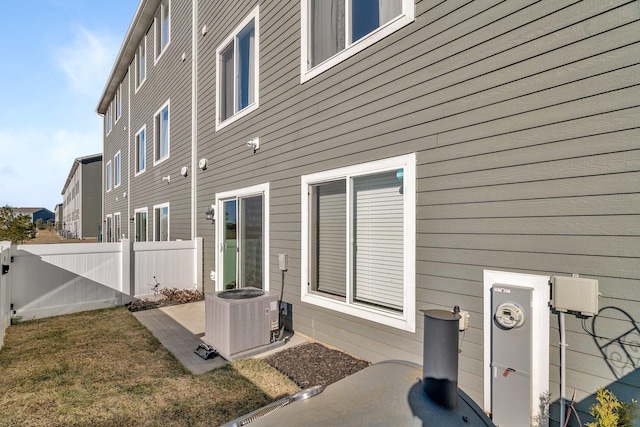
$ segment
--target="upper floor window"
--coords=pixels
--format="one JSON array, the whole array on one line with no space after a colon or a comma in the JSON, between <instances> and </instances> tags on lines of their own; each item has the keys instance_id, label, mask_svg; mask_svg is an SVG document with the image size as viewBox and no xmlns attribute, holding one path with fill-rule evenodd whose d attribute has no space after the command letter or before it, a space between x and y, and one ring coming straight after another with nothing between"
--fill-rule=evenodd
<instances>
[{"instance_id":1,"label":"upper floor window","mask_svg":"<svg viewBox=\"0 0 640 427\"><path fill-rule=\"evenodd\" d=\"M403 27L414 20L414 0L302 0L302 32L301 36L302 50L301 62L302 74L301 78L303 82L319 74Z\"/></svg>"},{"instance_id":2,"label":"upper floor window","mask_svg":"<svg viewBox=\"0 0 640 427\"><path fill-rule=\"evenodd\" d=\"M216 53L218 66L216 76L218 89L216 99L217 108L216 127L221 128L254 110L258 107L258 75L259 41L258 6L252 12L217 49Z\"/></svg>"},{"instance_id":3,"label":"upper floor window","mask_svg":"<svg viewBox=\"0 0 640 427\"><path fill-rule=\"evenodd\" d=\"M142 173L146 168L146 126L139 130L135 137L136 166L136 170L135 171L136 175Z\"/></svg>"},{"instance_id":4,"label":"upper floor window","mask_svg":"<svg viewBox=\"0 0 640 427\"><path fill-rule=\"evenodd\" d=\"M142 41L137 50L136 59L135 76L136 88L137 90L146 79L146 34Z\"/></svg>"},{"instance_id":5,"label":"upper floor window","mask_svg":"<svg viewBox=\"0 0 640 427\"><path fill-rule=\"evenodd\" d=\"M119 151L114 157L114 167L115 171L114 178L114 187L118 187L121 183L121 152Z\"/></svg>"},{"instance_id":6,"label":"upper floor window","mask_svg":"<svg viewBox=\"0 0 640 427\"><path fill-rule=\"evenodd\" d=\"M107 163L106 168L106 188L107 192L111 191L112 187L113 179L113 174L112 163L110 159Z\"/></svg>"},{"instance_id":7,"label":"upper floor window","mask_svg":"<svg viewBox=\"0 0 640 427\"><path fill-rule=\"evenodd\" d=\"M110 103L106 113L107 129L107 135L110 133L113 127L113 123L112 106L113 103Z\"/></svg>"},{"instance_id":8,"label":"upper floor window","mask_svg":"<svg viewBox=\"0 0 640 427\"><path fill-rule=\"evenodd\" d=\"M156 62L170 42L170 0L161 0L160 7L156 16L155 47L155 54Z\"/></svg>"},{"instance_id":9,"label":"upper floor window","mask_svg":"<svg viewBox=\"0 0 640 427\"><path fill-rule=\"evenodd\" d=\"M155 138L154 150L155 154L154 158L155 164L169 157L170 139L170 126L169 105L169 101L154 115L154 140Z\"/></svg>"},{"instance_id":10,"label":"upper floor window","mask_svg":"<svg viewBox=\"0 0 640 427\"><path fill-rule=\"evenodd\" d=\"M122 82L118 87L115 97L116 101L116 109L115 113L116 117L116 121L121 117L122 113Z\"/></svg>"}]
</instances>

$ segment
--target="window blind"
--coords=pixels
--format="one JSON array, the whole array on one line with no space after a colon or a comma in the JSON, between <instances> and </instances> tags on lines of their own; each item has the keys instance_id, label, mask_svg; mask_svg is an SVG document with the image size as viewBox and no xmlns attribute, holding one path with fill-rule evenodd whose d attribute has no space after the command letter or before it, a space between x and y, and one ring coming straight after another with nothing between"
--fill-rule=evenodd
<instances>
[{"instance_id":1,"label":"window blind","mask_svg":"<svg viewBox=\"0 0 640 427\"><path fill-rule=\"evenodd\" d=\"M346 208L346 180L341 180L319 185L314 188L315 198L315 221L316 247L311 249L315 250L316 266L314 290L320 291L343 297L346 297L346 265L347 261L346 228L347 221Z\"/></svg>"},{"instance_id":2,"label":"window blind","mask_svg":"<svg viewBox=\"0 0 640 427\"><path fill-rule=\"evenodd\" d=\"M382 173L353 178L353 193L354 207L353 220L354 256L355 264L353 272L354 294L355 301L398 310L403 310L404 256L404 197L402 191L402 179L397 178L396 170Z\"/></svg>"}]
</instances>

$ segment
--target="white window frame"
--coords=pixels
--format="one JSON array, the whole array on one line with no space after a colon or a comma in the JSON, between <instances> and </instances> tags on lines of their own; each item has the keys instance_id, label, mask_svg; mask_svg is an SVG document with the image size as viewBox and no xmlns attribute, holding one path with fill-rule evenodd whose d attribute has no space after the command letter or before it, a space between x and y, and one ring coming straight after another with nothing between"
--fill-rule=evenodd
<instances>
[{"instance_id":1,"label":"white window frame","mask_svg":"<svg viewBox=\"0 0 640 427\"><path fill-rule=\"evenodd\" d=\"M135 82L135 94L137 92L146 80L147 74L147 50L146 46L147 42L147 36L146 33L136 51L135 60L135 74L134 78ZM142 56L140 52L144 49L144 64L145 64L143 77L140 74L140 65Z\"/></svg>"},{"instance_id":2,"label":"white window frame","mask_svg":"<svg viewBox=\"0 0 640 427\"><path fill-rule=\"evenodd\" d=\"M215 203L217 215L224 215L223 201L238 197L246 197L254 195L262 195L264 203L263 207L264 223L264 249L263 272L264 278L263 289L268 292L270 288L269 282L270 280L270 254L269 250L270 246L270 228L269 224L270 220L270 187L269 182L235 190L217 193L215 196ZM222 291L222 280L220 273L222 270L222 259L220 252L216 252L216 282L215 287L217 291ZM222 241L224 223L224 219L216 218L215 236L216 248L219 248Z\"/></svg>"},{"instance_id":3,"label":"white window frame","mask_svg":"<svg viewBox=\"0 0 640 427\"><path fill-rule=\"evenodd\" d=\"M113 216L113 234L114 240L115 242L119 242L121 241L122 231L122 227L121 214L120 212L116 212Z\"/></svg>"},{"instance_id":4,"label":"white window frame","mask_svg":"<svg viewBox=\"0 0 640 427\"><path fill-rule=\"evenodd\" d=\"M105 225L103 229L103 241L104 243L106 237L106 242L109 243L113 241L113 217L111 214L107 214L105 220Z\"/></svg>"},{"instance_id":5,"label":"white window frame","mask_svg":"<svg viewBox=\"0 0 640 427\"><path fill-rule=\"evenodd\" d=\"M315 67L310 67L308 61L309 50L308 46L309 40L309 0L301 0L301 84L324 72L359 52L376 43L414 21L415 17L415 7L414 0L402 0L403 13L350 45L348 45L349 21L349 0L345 0L345 13L347 16L345 19L345 48Z\"/></svg>"},{"instance_id":6,"label":"white window frame","mask_svg":"<svg viewBox=\"0 0 640 427\"><path fill-rule=\"evenodd\" d=\"M171 125L171 115L170 100L166 100L168 101L158 109L154 115L154 157L153 155L154 166L161 163L166 160L170 157L170 139L171 131L170 133ZM161 112L166 108L168 109L167 138L167 154L163 157L158 157L158 153L160 145L159 131L158 127L162 128L161 127Z\"/></svg>"},{"instance_id":7,"label":"white window frame","mask_svg":"<svg viewBox=\"0 0 640 427\"><path fill-rule=\"evenodd\" d=\"M154 65L159 61L163 54L167 49L171 42L171 19L172 13L171 0L167 0L169 12L168 19L168 27L167 32L168 36L168 40L165 46L163 48L160 41L162 30L162 22L158 23L158 17L154 18ZM163 1L161 0L159 6L159 12L158 12L160 19L162 18L164 7Z\"/></svg>"},{"instance_id":8,"label":"white window frame","mask_svg":"<svg viewBox=\"0 0 640 427\"><path fill-rule=\"evenodd\" d=\"M252 11L232 32L219 46L216 50L216 122L216 131L221 129L245 116L255 110L259 107L259 61L260 57L259 48L259 6L257 6ZM233 113L222 122L220 115L221 107L220 91L221 79L221 69L220 64L222 52L232 43L235 43L237 35L253 20L254 24L254 61L255 65L254 76L254 102L242 109ZM237 48L234 47L234 71L237 64ZM237 95L237 90L234 85L234 105L236 104L235 99Z\"/></svg>"},{"instance_id":9,"label":"white window frame","mask_svg":"<svg viewBox=\"0 0 640 427\"><path fill-rule=\"evenodd\" d=\"M106 113L107 129L107 136L110 134L113 128L113 121L112 108L113 102L110 102Z\"/></svg>"},{"instance_id":10,"label":"white window frame","mask_svg":"<svg viewBox=\"0 0 640 427\"><path fill-rule=\"evenodd\" d=\"M301 228L302 232L301 263L301 301L307 303L410 332L415 332L416 322L416 287L415 283L416 217L416 154L407 155L306 175L301 177ZM359 176L399 169L403 169L404 213L404 276L403 311L398 313L370 306L351 303L352 285L348 266L345 287L348 296L344 301L310 290L310 273L311 213L309 207L311 186L341 179L347 179ZM345 246L347 243L347 236L345 236Z\"/></svg>"},{"instance_id":11,"label":"white window frame","mask_svg":"<svg viewBox=\"0 0 640 427\"><path fill-rule=\"evenodd\" d=\"M170 202L159 204L153 206L153 241L160 241L156 232L157 229L156 224L156 210L167 208L167 240L165 241L170 241ZM147 216L147 225L149 222Z\"/></svg>"},{"instance_id":12,"label":"white window frame","mask_svg":"<svg viewBox=\"0 0 640 427\"><path fill-rule=\"evenodd\" d=\"M116 92L115 98L116 102L115 113L115 122L117 123L119 119L122 115L122 83L120 83Z\"/></svg>"},{"instance_id":13,"label":"white window frame","mask_svg":"<svg viewBox=\"0 0 640 427\"><path fill-rule=\"evenodd\" d=\"M114 165L113 176L114 174L114 187L112 188L118 188L121 184L121 179L122 175L121 172L122 166L121 168L122 162L121 155L121 151L119 151L115 154L113 163Z\"/></svg>"},{"instance_id":14,"label":"white window frame","mask_svg":"<svg viewBox=\"0 0 640 427\"><path fill-rule=\"evenodd\" d=\"M135 171L134 176L138 176L146 171L147 161L146 153L147 147L147 138L146 125L143 125L138 131L135 135L134 139L135 161ZM144 157L143 159L144 163L144 168L139 168L140 157L139 154L140 150L139 149L139 139L141 134L145 135L143 139L144 145L142 152Z\"/></svg>"},{"instance_id":15,"label":"white window frame","mask_svg":"<svg viewBox=\"0 0 640 427\"><path fill-rule=\"evenodd\" d=\"M134 240L137 242L141 241L145 242L149 241L148 236L149 221L148 208L144 207L145 208L141 208L135 209L134 214ZM146 216L145 240L139 240L139 237L137 233L138 219L138 214L142 214L140 213L144 213Z\"/></svg>"},{"instance_id":16,"label":"white window frame","mask_svg":"<svg viewBox=\"0 0 640 427\"><path fill-rule=\"evenodd\" d=\"M106 165L105 177L106 185L106 191L107 193L111 191L113 187L112 188L113 182L113 167L112 162L113 161L109 160Z\"/></svg>"}]
</instances>

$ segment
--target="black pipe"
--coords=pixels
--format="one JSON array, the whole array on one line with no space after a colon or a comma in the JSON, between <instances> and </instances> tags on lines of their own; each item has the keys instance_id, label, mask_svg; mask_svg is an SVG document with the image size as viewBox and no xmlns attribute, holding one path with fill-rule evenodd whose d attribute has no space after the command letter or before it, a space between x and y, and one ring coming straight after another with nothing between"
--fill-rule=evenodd
<instances>
[{"instance_id":1,"label":"black pipe","mask_svg":"<svg viewBox=\"0 0 640 427\"><path fill-rule=\"evenodd\" d=\"M422 310L424 315L423 368L423 388L426 394L437 404L447 409L456 409L458 405L458 332L460 315L447 310Z\"/></svg>"}]
</instances>

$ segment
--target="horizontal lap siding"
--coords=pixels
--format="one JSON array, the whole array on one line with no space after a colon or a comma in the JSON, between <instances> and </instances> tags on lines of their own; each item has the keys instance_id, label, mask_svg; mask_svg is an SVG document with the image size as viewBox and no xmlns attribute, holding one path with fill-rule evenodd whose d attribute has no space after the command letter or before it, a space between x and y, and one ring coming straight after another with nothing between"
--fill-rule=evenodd
<instances>
[{"instance_id":1,"label":"horizontal lap siding","mask_svg":"<svg viewBox=\"0 0 640 427\"><path fill-rule=\"evenodd\" d=\"M148 240L153 240L154 215L152 206L170 202L170 240L191 239L191 176L186 177L180 176L180 168L191 165L191 100L192 48L191 43L192 15L191 2L171 1L171 13L170 42L156 63L154 55L155 34L153 22L146 38L147 64L147 80L135 91L135 58L129 68L131 77L131 101L132 105L130 130L131 150L131 207L130 218L136 209L148 208ZM154 166L154 115L168 101L170 101L170 143L168 159ZM135 177L135 134L146 124L146 171ZM162 178L168 175L172 178L170 183L164 182ZM135 232L131 222L131 233L133 241ZM126 219L123 215L123 226ZM185 60L181 60L184 52Z\"/></svg>"},{"instance_id":2,"label":"horizontal lap siding","mask_svg":"<svg viewBox=\"0 0 640 427\"><path fill-rule=\"evenodd\" d=\"M417 2L415 22L307 82L300 84L300 2L260 3L260 108L216 133L215 129L215 50L257 4L254 0L229 5L225 2L200 2L199 28L208 23L208 34L198 36L198 158L209 158L209 169L198 172L198 234L205 239L205 276L214 269L213 225L204 221L204 212L219 192L270 182L270 211L271 290L280 290L277 253L289 253L290 267L285 276L285 300L294 303L295 329L373 361L394 358L422 361L422 314L418 315L415 335L300 302L300 218L300 176L307 174L408 153L417 152L417 309L463 307L471 312L470 327L461 343L460 384L478 403L483 399L483 331L482 286L483 268L545 275L578 273L599 279L604 303L637 312L640 296L634 285L639 278L640 236L640 145L638 121L640 110L640 12L636 2L614 1L503 2L477 1ZM592 339L577 324L570 327L581 348L569 347L568 358L577 362L570 370L568 387L577 389L581 399L614 380ZM552 321L552 394L558 396L555 317ZM254 155L246 146L246 141L258 135L262 146ZM213 290L213 281L205 280L207 290Z\"/></svg>"}]
</instances>

